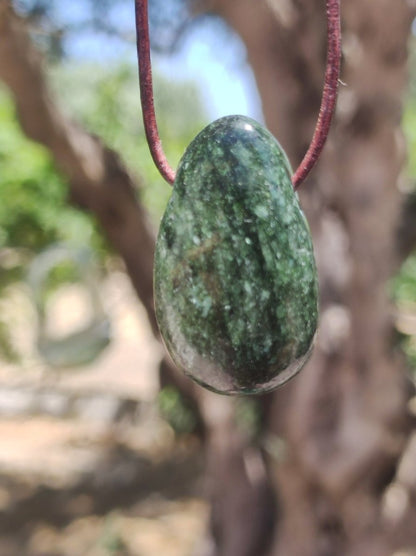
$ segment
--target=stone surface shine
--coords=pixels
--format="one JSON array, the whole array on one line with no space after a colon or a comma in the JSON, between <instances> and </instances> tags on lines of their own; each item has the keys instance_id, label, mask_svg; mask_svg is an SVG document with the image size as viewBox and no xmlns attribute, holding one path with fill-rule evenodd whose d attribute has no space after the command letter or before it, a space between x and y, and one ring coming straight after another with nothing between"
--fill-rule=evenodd
<instances>
[{"instance_id":1,"label":"stone surface shine","mask_svg":"<svg viewBox=\"0 0 416 556\"><path fill-rule=\"evenodd\" d=\"M161 224L156 246L154 275L156 315L166 346L174 361L185 373L207 388L225 394L248 394L268 391L287 381L302 367L309 355L317 327L317 277L309 228L291 184L291 170L286 156L273 136L253 120L242 116L229 116L216 121L205 128L189 146L180 163L172 194Z\"/></svg>"}]
</instances>

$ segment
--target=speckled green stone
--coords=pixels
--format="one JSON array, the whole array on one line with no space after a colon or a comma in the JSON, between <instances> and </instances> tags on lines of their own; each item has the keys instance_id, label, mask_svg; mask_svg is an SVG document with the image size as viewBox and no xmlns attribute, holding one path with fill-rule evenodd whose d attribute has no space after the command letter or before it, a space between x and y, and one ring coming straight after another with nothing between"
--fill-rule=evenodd
<instances>
[{"instance_id":1,"label":"speckled green stone","mask_svg":"<svg viewBox=\"0 0 416 556\"><path fill-rule=\"evenodd\" d=\"M241 116L231 116L217 120L204 129L189 146L181 161L170 200L162 220L156 246L154 279L156 315L165 344L175 363L189 376L209 389L225 394L256 393L270 390L285 382L301 369L310 353L317 326L317 276L309 228L291 184L291 171L287 158L275 138L255 121Z\"/></svg>"}]
</instances>

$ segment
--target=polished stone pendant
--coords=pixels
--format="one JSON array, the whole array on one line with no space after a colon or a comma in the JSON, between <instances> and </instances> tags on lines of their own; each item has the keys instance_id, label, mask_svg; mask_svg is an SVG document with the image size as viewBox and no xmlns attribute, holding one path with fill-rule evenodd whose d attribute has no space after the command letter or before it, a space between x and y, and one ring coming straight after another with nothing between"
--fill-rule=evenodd
<instances>
[{"instance_id":1,"label":"polished stone pendant","mask_svg":"<svg viewBox=\"0 0 416 556\"><path fill-rule=\"evenodd\" d=\"M218 120L206 127L190 144L181 161L171 197L162 220L156 246L154 279L156 314L163 339L174 362L191 378L211 390L225 394L249 394L267 392L286 382L300 370L310 355L317 325L317 276L310 231L292 186L290 165L279 144L270 133L253 120L242 116L229 116Z\"/></svg>"}]
</instances>

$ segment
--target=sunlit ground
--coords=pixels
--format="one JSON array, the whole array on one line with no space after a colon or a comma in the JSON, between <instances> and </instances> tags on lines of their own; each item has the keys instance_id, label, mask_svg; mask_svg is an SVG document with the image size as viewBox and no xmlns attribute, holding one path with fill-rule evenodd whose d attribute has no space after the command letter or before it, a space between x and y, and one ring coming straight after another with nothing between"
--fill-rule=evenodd
<instances>
[{"instance_id":1,"label":"sunlit ground","mask_svg":"<svg viewBox=\"0 0 416 556\"><path fill-rule=\"evenodd\" d=\"M157 367L162 351L150 332L144 311L123 272L113 272L103 283L102 290L105 308L110 317L113 341L91 365L75 369L50 369L35 351L36 317L25 285L15 286L1 308L10 314L14 337L22 348L22 362L16 365L1 363L0 369L0 556L35 555L90 556L121 555L145 556L150 555L183 556L202 553L209 508L203 498L202 461L198 440L190 434L178 438L169 424L160 416L156 399L158 391ZM87 320L85 294L72 285L55 295L50 310L57 328L49 332L63 336Z\"/></svg>"}]
</instances>

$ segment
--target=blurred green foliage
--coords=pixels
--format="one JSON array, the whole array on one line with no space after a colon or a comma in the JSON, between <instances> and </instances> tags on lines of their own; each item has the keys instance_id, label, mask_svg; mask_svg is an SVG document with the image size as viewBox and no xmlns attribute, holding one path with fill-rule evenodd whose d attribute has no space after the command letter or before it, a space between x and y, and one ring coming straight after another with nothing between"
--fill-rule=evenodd
<instances>
[{"instance_id":1,"label":"blurred green foliage","mask_svg":"<svg viewBox=\"0 0 416 556\"><path fill-rule=\"evenodd\" d=\"M158 405L161 416L168 422L176 434L185 434L194 432L197 426L197 420L194 411L189 407L179 391L175 387L167 386L162 388L158 396Z\"/></svg>"},{"instance_id":2,"label":"blurred green foliage","mask_svg":"<svg viewBox=\"0 0 416 556\"><path fill-rule=\"evenodd\" d=\"M0 89L0 249L19 249L29 251L36 251L52 242L59 240L72 241L89 241L94 233L94 227L90 219L80 212L70 207L67 202L67 192L64 179L56 170L49 154L44 148L27 139L19 126L12 101L4 89Z\"/></svg>"},{"instance_id":3,"label":"blurred green foliage","mask_svg":"<svg viewBox=\"0 0 416 556\"><path fill-rule=\"evenodd\" d=\"M393 290L396 303L403 306L408 305L414 305L416 308L416 254L412 254L404 263L401 268L400 271L393 281Z\"/></svg>"},{"instance_id":4,"label":"blurred green foliage","mask_svg":"<svg viewBox=\"0 0 416 556\"><path fill-rule=\"evenodd\" d=\"M398 314L398 332L397 339L407 358L408 363L413 373L416 373L416 253L412 253L403 264L398 273L392 280L392 286L393 298L397 308ZM400 322L405 317L407 324L404 329L400 326ZM409 326L409 315L415 316L410 319L410 324L414 321L413 325Z\"/></svg>"},{"instance_id":5,"label":"blurred green foliage","mask_svg":"<svg viewBox=\"0 0 416 556\"><path fill-rule=\"evenodd\" d=\"M67 111L89 131L99 136L109 146L119 153L125 163L136 175L140 188L139 194L157 223L170 195L171 189L165 182L154 165L145 138L141 113L137 71L136 67L125 61L119 61L106 66L95 63L75 63L66 62L55 67L51 73L53 86L58 97ZM205 124L206 120L196 87L191 83L172 83L155 74L154 78L155 106L159 131L169 163L175 168L189 143Z\"/></svg>"},{"instance_id":6,"label":"blurred green foliage","mask_svg":"<svg viewBox=\"0 0 416 556\"><path fill-rule=\"evenodd\" d=\"M243 397L236 399L236 405L235 409L236 421L241 430L252 439L255 439L261 433L262 427L262 407L258 398L254 397L248 398L250 397L242 398Z\"/></svg>"},{"instance_id":7,"label":"blurred green foliage","mask_svg":"<svg viewBox=\"0 0 416 556\"><path fill-rule=\"evenodd\" d=\"M0 87L0 274L0 300L8 295L9 288L18 281L23 279L26 266L33 256L47 245L56 241L66 241L78 243L89 242L97 247L103 243L91 218L70 206L67 201L67 191L64 178L58 173L48 152L42 147L28 140L19 126L12 101L4 89ZM0 357L10 361L17 361L19 351L12 341L9 326L9 315L0 310Z\"/></svg>"},{"instance_id":8,"label":"blurred green foliage","mask_svg":"<svg viewBox=\"0 0 416 556\"><path fill-rule=\"evenodd\" d=\"M27 139L20 127L13 103L7 91L0 87L0 299L8 295L8 287L23 279L27 265L34 256L48 245L58 242L90 246L102 262L109 254L109 249L92 216L69 206L67 181L56 168L48 150ZM137 70L133 65L123 62L107 66L62 62L50 71L51 85L64 111L118 152L126 164L136 176L140 188L137 193L153 215L156 226L171 191L154 166L145 140L140 110ZM157 77L155 81L157 111L160 131L172 166L176 166L188 143L204 124L203 110L195 87L190 84L170 84ZM0 358L16 361L18 352L11 340L7 315L0 313Z\"/></svg>"},{"instance_id":9,"label":"blurred green foliage","mask_svg":"<svg viewBox=\"0 0 416 556\"><path fill-rule=\"evenodd\" d=\"M413 193L416 189L416 55L416 42L413 40L413 48L411 49L410 66L411 69L408 95L405 103L403 115L402 125L407 145L407 156L406 177L407 186ZM405 261L397 274L391 282L393 299L397 307L399 312L408 312L416 314L416 250ZM416 328L414 334L409 330L405 333L401 331L398 337L413 372L416 372Z\"/></svg>"}]
</instances>

